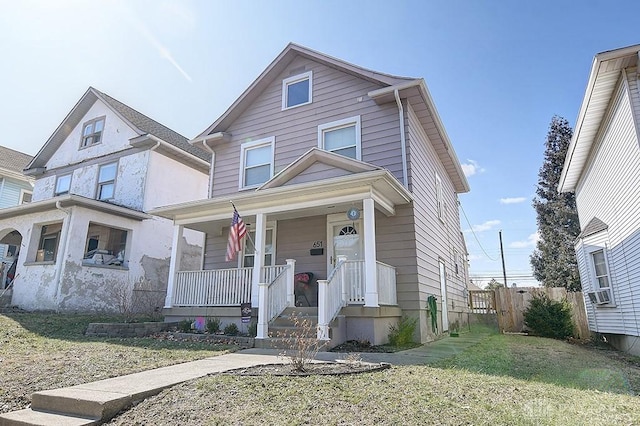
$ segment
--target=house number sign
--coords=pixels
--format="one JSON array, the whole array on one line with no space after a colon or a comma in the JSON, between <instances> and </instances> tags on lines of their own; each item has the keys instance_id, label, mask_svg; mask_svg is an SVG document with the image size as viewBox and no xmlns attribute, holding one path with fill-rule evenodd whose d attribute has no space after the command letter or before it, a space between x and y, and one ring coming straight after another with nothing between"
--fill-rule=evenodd
<instances>
[{"instance_id":1,"label":"house number sign","mask_svg":"<svg viewBox=\"0 0 640 426\"><path fill-rule=\"evenodd\" d=\"M323 241L319 240L312 242L312 248L323 248Z\"/></svg>"}]
</instances>

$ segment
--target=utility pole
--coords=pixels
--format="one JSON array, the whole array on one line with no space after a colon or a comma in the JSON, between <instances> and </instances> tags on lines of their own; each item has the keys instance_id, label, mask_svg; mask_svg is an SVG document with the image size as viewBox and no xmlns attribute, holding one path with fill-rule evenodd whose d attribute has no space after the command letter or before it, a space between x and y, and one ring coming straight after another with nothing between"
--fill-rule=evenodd
<instances>
[{"instance_id":1,"label":"utility pole","mask_svg":"<svg viewBox=\"0 0 640 426\"><path fill-rule=\"evenodd\" d=\"M507 282L506 271L505 264L503 247L502 238L502 230L500 230L499 233L500 246L500 250L502 262L502 266L504 283L504 287L506 288L508 287Z\"/></svg>"}]
</instances>

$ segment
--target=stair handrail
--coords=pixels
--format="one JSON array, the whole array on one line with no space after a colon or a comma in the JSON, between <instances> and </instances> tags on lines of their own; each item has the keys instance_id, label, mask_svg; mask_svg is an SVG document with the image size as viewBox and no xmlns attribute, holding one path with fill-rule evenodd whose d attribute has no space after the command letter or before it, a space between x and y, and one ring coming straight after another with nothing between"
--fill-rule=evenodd
<instances>
[{"instance_id":1,"label":"stair handrail","mask_svg":"<svg viewBox=\"0 0 640 426\"><path fill-rule=\"evenodd\" d=\"M326 280L318 280L318 321L317 340L330 340L329 335L329 324L336 318L342 307L346 306L346 294L345 275L346 269L345 267L347 260L346 256L338 256L338 260L335 267L331 272Z\"/></svg>"},{"instance_id":2,"label":"stair handrail","mask_svg":"<svg viewBox=\"0 0 640 426\"><path fill-rule=\"evenodd\" d=\"M282 313L288 306L292 306L294 301L293 291L293 277L295 269L295 259L287 259L287 264L277 276L269 283L259 282L259 303L257 333L256 338L263 339L268 337L268 325L271 321ZM284 292L280 287L284 287Z\"/></svg>"}]
</instances>

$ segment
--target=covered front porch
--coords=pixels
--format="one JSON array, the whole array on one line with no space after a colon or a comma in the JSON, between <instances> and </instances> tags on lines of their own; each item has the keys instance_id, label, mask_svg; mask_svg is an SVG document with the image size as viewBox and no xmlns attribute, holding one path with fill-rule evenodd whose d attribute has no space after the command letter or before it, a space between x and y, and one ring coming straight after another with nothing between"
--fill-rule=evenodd
<instances>
[{"instance_id":1,"label":"covered front porch","mask_svg":"<svg viewBox=\"0 0 640 426\"><path fill-rule=\"evenodd\" d=\"M244 249L233 262L226 262L224 256L233 209L228 197L221 197L157 209L151 213L173 219L175 226L165 309L181 308L181 312L202 312L202 308L235 308L239 319L241 303L250 303L257 316L257 339L269 337L269 324L286 309L300 304L299 289L302 284L313 289L311 297L307 294L307 306L317 306L318 339L329 339L329 325L346 305L373 308L397 305L396 267L378 260L376 246L376 221L395 215L396 206L409 203L411 199L405 188L386 170L371 170L325 180L285 185L274 185L272 180L255 191L234 195L233 202L248 228L248 236L243 243ZM201 270L193 271L182 270L180 262L182 252L185 248L182 235L186 228L203 232L206 241ZM300 282L301 277L314 276L309 282Z\"/></svg>"}]
</instances>

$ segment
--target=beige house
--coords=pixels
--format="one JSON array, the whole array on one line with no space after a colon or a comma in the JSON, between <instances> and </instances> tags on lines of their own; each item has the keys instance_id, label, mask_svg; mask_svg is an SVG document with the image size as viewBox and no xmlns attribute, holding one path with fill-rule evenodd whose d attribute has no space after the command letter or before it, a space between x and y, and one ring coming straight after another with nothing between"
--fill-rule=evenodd
<instances>
[{"instance_id":1,"label":"beige house","mask_svg":"<svg viewBox=\"0 0 640 426\"><path fill-rule=\"evenodd\" d=\"M190 142L211 154L209 199L153 209L152 213L175 221L170 277L165 309L167 319L219 316L225 321L240 321L240 304L250 302L257 315L257 339L266 339L281 312L296 306L318 316L318 337L336 344L347 339L365 339L377 345L386 341L390 327L404 315L419 318L416 338L424 342L436 337L428 322L427 298L432 295L438 299L439 333L446 332L453 321L466 321L466 295L468 278L463 237L460 231L457 194L469 191L469 186L423 79L399 77L368 70L291 43L216 121ZM189 270L179 263L183 234L187 229L207 233L202 270ZM225 255L233 209L232 200L250 232L235 260L226 262Z\"/></svg>"}]
</instances>

